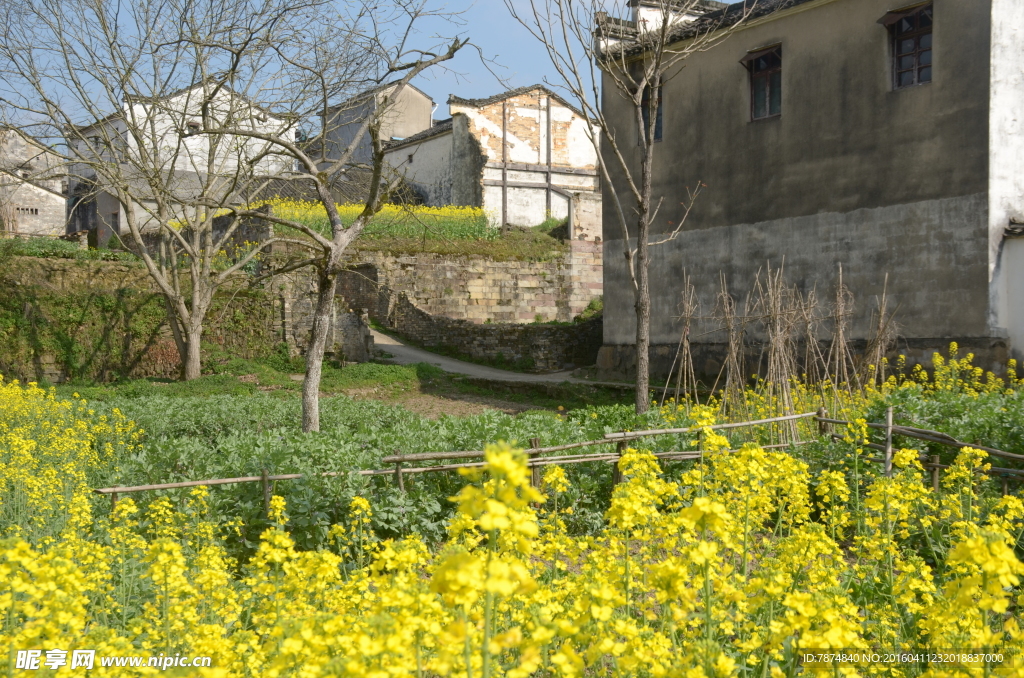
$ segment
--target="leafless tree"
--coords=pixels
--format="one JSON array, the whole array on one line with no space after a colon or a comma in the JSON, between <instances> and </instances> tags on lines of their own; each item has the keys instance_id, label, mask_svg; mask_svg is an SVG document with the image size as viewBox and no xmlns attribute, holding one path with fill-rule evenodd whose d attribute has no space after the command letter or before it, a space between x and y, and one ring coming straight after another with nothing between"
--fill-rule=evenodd
<instances>
[{"instance_id":1,"label":"leafless tree","mask_svg":"<svg viewBox=\"0 0 1024 678\"><path fill-rule=\"evenodd\" d=\"M548 83L575 101L586 116L592 141L599 158L602 188L613 206L611 218L618 225L634 300L636 320L636 411L641 414L649 408L650 286L648 271L651 247L677 238L702 184L693 187L686 201L678 205L664 204L665 196L653 195L656 142L661 123L658 114L662 87L680 72L689 56L713 48L746 21L755 9L756 0L749 0L728 10L708 11L704 0L657 0L647 6L637 22L615 18L626 16L632 3L597 0L504 0L511 13L545 49L558 77ZM668 228L654 237L650 228L662 211ZM625 107L607 105L614 97L625 102Z\"/></svg>"},{"instance_id":2,"label":"leafless tree","mask_svg":"<svg viewBox=\"0 0 1024 678\"><path fill-rule=\"evenodd\" d=\"M11 0L2 11L0 33L0 106L20 129L37 129L43 137L63 138L62 152L72 193L95 200L103 211L98 219L123 236L140 257L166 302L170 326L182 360L184 379L193 379L201 375L201 336L214 294L271 242L263 243L229 265L219 255L241 224L237 218L215 232L214 221L229 206L245 199L264 178L288 167L270 144L236 137L199 134L203 130L224 128L271 129L280 134L293 134L294 121L268 112L249 95L271 76L273 46L323 7L318 1L262 0L144 0L126 5L87 0Z\"/></svg>"},{"instance_id":3,"label":"leafless tree","mask_svg":"<svg viewBox=\"0 0 1024 678\"><path fill-rule=\"evenodd\" d=\"M313 251L290 266L316 265L319 285L304 391L304 429L317 430L319 383L341 255L379 209L389 192L379 128L394 96L417 74L452 57L466 42L422 37L421 23L439 17L424 0L144 0L126 6L93 0L12 0L0 13L0 109L23 129L36 128L65 139L64 159L74 182L85 191L108 193L120 208L118 218L166 301L186 380L201 374L200 345L204 321L217 290L233 283L233 275L276 242ZM329 233L274 217L256 207L269 190L293 187L323 204L330 222ZM229 263L222 255L247 218L262 217L291 230L264 241ZM338 214L331 185L361 171L366 206L354 223L344 224ZM355 123L351 144L332 156L326 133L333 125ZM367 109L332 105L385 85L380 105ZM354 155L369 138L372 156L357 163ZM438 52L422 44L444 45Z\"/></svg>"},{"instance_id":4,"label":"leafless tree","mask_svg":"<svg viewBox=\"0 0 1024 678\"><path fill-rule=\"evenodd\" d=\"M303 237L291 243L306 251L308 255L273 271L278 274L307 266L316 268L317 289L302 397L304 431L319 431L319 393L323 362L332 321L338 276L344 268L343 254L383 206L402 179L385 164L382 130L400 94L413 78L448 61L470 43L459 37L416 38L420 25L440 19L454 26L459 16L432 8L429 0L393 0L389 3L349 3L342 33L326 27L311 50L294 50L284 55L289 93L279 103L278 109L288 108L287 118L301 121L300 140L270 131L227 126L204 134L252 138L268 145L277 153L290 159L295 168L284 179L292 194L298 193L323 204L328 222L326 230L277 215L236 206L230 211L235 218L260 217ZM337 184L354 181L365 187L361 212L347 224L342 218L334 201ZM358 53L338 61L336 49L355 47Z\"/></svg>"}]
</instances>

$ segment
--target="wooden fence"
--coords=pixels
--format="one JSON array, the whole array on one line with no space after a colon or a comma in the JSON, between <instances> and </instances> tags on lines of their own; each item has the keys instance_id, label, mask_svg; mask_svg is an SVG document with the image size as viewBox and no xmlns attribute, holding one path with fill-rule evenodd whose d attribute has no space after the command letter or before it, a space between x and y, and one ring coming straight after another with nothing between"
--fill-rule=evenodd
<instances>
[{"instance_id":1,"label":"wooden fence","mask_svg":"<svg viewBox=\"0 0 1024 678\"><path fill-rule=\"evenodd\" d=\"M819 435L826 435L835 440L843 440L842 436L831 431L829 427L851 425L851 421L828 418L825 409L815 412L707 426L607 433L602 439L545 447L541 447L539 438L532 438L526 451L534 485L540 487L540 466L600 462L614 464L613 483L622 481L617 463L630 441L651 437L747 427L812 418L817 422ZM417 462L475 459L485 456L483 450L467 451L434 452L387 456L382 459L382 464L393 465L394 469L325 472L318 476L360 475L365 476L392 475L400 491L405 490L404 477L410 474L448 471L485 466L483 461L409 467L404 465ZM893 411L891 407L887 410L885 423L868 423L867 427L885 431L885 444L863 443L864 447L883 452L883 457L864 457L867 461L884 464L885 475L892 475L893 436L900 436L960 449L967 447L983 450L992 456L1023 461L1024 456L972 443L962 442L940 432L893 424ZM261 482L266 512L269 505L272 481L304 478L303 474L270 475L265 468L262 475L122 487L99 488L93 492L110 496L113 508L120 494L179 488L253 482ZM950 466L939 463L939 456L920 455L921 466L930 470L933 489L938 490L941 470ZM1008 493L1008 479L1024 480L1024 470L993 467L986 474L1002 478L1003 494ZM658 452L654 456L668 461L695 460L704 456L701 450ZM615 450L592 453L549 456L538 456L590 447L615 445ZM767 449L789 447L810 443L798 439L790 442L760 446Z\"/></svg>"}]
</instances>

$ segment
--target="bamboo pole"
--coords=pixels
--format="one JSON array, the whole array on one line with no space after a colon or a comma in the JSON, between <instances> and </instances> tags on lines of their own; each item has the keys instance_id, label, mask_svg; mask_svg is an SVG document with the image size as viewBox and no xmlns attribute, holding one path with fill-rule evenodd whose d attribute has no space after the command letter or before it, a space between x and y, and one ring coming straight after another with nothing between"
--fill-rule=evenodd
<instances>
[{"instance_id":1,"label":"bamboo pole","mask_svg":"<svg viewBox=\"0 0 1024 678\"><path fill-rule=\"evenodd\" d=\"M892 425L893 435L907 437L961 449L966 448L978 449L986 452L991 455L1011 459L1024 460L1024 455L1012 453L978 444L961 442L950 436L940 432L897 425ZM847 425L852 422L844 420L821 418L819 422L841 425ZM881 430L885 430L887 425L878 423L867 423L867 427Z\"/></svg>"},{"instance_id":2,"label":"bamboo pole","mask_svg":"<svg viewBox=\"0 0 1024 678\"><path fill-rule=\"evenodd\" d=\"M263 501L264 505L263 512L263 517L265 520L269 518L270 502L271 498L270 495L270 491L267 468L263 467L261 478Z\"/></svg>"},{"instance_id":3,"label":"bamboo pole","mask_svg":"<svg viewBox=\"0 0 1024 678\"><path fill-rule=\"evenodd\" d=\"M893 421L893 409L891 406L886 409L886 419L885 458L885 467L884 472L887 477L892 477L892 443L893 429L892 425Z\"/></svg>"},{"instance_id":4,"label":"bamboo pole","mask_svg":"<svg viewBox=\"0 0 1024 678\"><path fill-rule=\"evenodd\" d=\"M436 452L408 454L401 457L404 461L425 461L482 457L485 453L481 451L454 451L452 452ZM596 445L606 445L610 444L608 440L601 439L540 448L531 448L523 451L530 456ZM382 463L391 464L398 460L394 455L382 458Z\"/></svg>"},{"instance_id":5,"label":"bamboo pole","mask_svg":"<svg viewBox=\"0 0 1024 678\"><path fill-rule=\"evenodd\" d=\"M531 485L535 488L539 489L541 486L541 475L539 466L535 465L531 467ZM532 449L536 449L540 448L540 438L534 436L530 441Z\"/></svg>"},{"instance_id":6,"label":"bamboo pole","mask_svg":"<svg viewBox=\"0 0 1024 678\"><path fill-rule=\"evenodd\" d=\"M609 433L604 435L605 440L631 440L644 437L673 434L677 434L702 431L706 429L716 430L736 428L777 422L788 421L804 418L815 417L818 413L812 412L810 413L796 414L751 421L723 424L718 424L705 427L692 427L673 429L661 429L630 432L623 432Z\"/></svg>"}]
</instances>

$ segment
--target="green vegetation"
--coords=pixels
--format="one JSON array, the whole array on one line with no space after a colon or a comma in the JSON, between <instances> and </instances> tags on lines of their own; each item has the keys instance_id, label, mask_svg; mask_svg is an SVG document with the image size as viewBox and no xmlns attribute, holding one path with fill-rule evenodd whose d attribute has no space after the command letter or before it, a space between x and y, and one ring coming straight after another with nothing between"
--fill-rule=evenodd
<instances>
[{"instance_id":1,"label":"green vegetation","mask_svg":"<svg viewBox=\"0 0 1024 678\"><path fill-rule=\"evenodd\" d=\"M24 380L45 381L47 374L63 373L70 380L82 382L115 380L141 376L176 377L180 360L176 348L166 329L166 310L161 297L148 289L144 272L124 273L124 267L107 267L81 262L59 268L59 275L67 280L57 288L28 283L46 279L49 269L38 260L10 257L0 267L0 373ZM229 290L214 299L204 336L204 360L215 363L229 355L256 359L272 355L277 343L272 331L273 304L262 290Z\"/></svg>"},{"instance_id":2,"label":"green vegetation","mask_svg":"<svg viewBox=\"0 0 1024 678\"><path fill-rule=\"evenodd\" d=\"M351 248L357 251L377 251L398 254L430 253L448 256L469 256L486 257L496 261L548 261L565 255L569 250L565 243L546 234L532 230L514 229L490 239L448 239L413 237L378 237L357 239ZM497 230L491 229L497 235Z\"/></svg>"},{"instance_id":3,"label":"green vegetation","mask_svg":"<svg viewBox=\"0 0 1024 678\"><path fill-rule=\"evenodd\" d=\"M15 238L0 240L0 265L10 257L16 256L101 261L139 262L138 258L129 252L93 248L83 249L76 243L52 238L36 237L32 238Z\"/></svg>"},{"instance_id":4,"label":"green vegetation","mask_svg":"<svg viewBox=\"0 0 1024 678\"><path fill-rule=\"evenodd\" d=\"M581 323L599 317L603 317L603 295L594 298L589 302L587 307L578 315L572 321L576 323Z\"/></svg>"}]
</instances>

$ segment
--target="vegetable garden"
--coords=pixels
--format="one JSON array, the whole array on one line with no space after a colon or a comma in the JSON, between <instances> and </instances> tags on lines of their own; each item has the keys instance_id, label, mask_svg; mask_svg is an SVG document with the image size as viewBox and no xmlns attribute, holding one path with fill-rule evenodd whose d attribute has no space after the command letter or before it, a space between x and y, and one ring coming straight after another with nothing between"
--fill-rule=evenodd
<instances>
[{"instance_id":1,"label":"vegetable garden","mask_svg":"<svg viewBox=\"0 0 1024 678\"><path fill-rule=\"evenodd\" d=\"M15 383L0 384L0 504L3 636L11 663L18 649L95 648L99 654L184 654L213 656L211 669L169 669L168 675L252 676L671 676L898 675L1019 675L1023 637L1018 625L1024 502L983 473L991 463L981 449L956 450L897 436L891 476L869 460L880 433L868 427L892 407L898 423L941 431L958 440L1023 453L1024 404L1013 364L1001 380L954 356L929 375L920 370L854 394L811 383L791 385L796 412L828 408L832 416L852 421L834 440L810 420L715 431L709 427L727 419L716 403L665 402L640 417L622 405L431 420L385 405L334 397L324 402L323 434L297 433L297 401L266 395L192 397L119 395L93 402ZM691 433L636 439L618 463L620 483L606 461L544 468L542 486L535 488L520 445L533 437L550 446L600 438L612 431L694 427ZM389 476L319 475L324 472L379 468L388 455L472 449L488 444L483 467L406 477L404 493ZM91 488L256 474L263 470L307 476L278 484L265 516L259 483L145 493L111 503ZM744 418L770 418L780 409L761 384L745 391ZM939 455L945 468L937 492L919 456ZM701 451L697 459L664 460L654 453ZM125 670L96 668L96 675L126 675ZM844 653L849 661L820 661Z\"/></svg>"}]
</instances>

